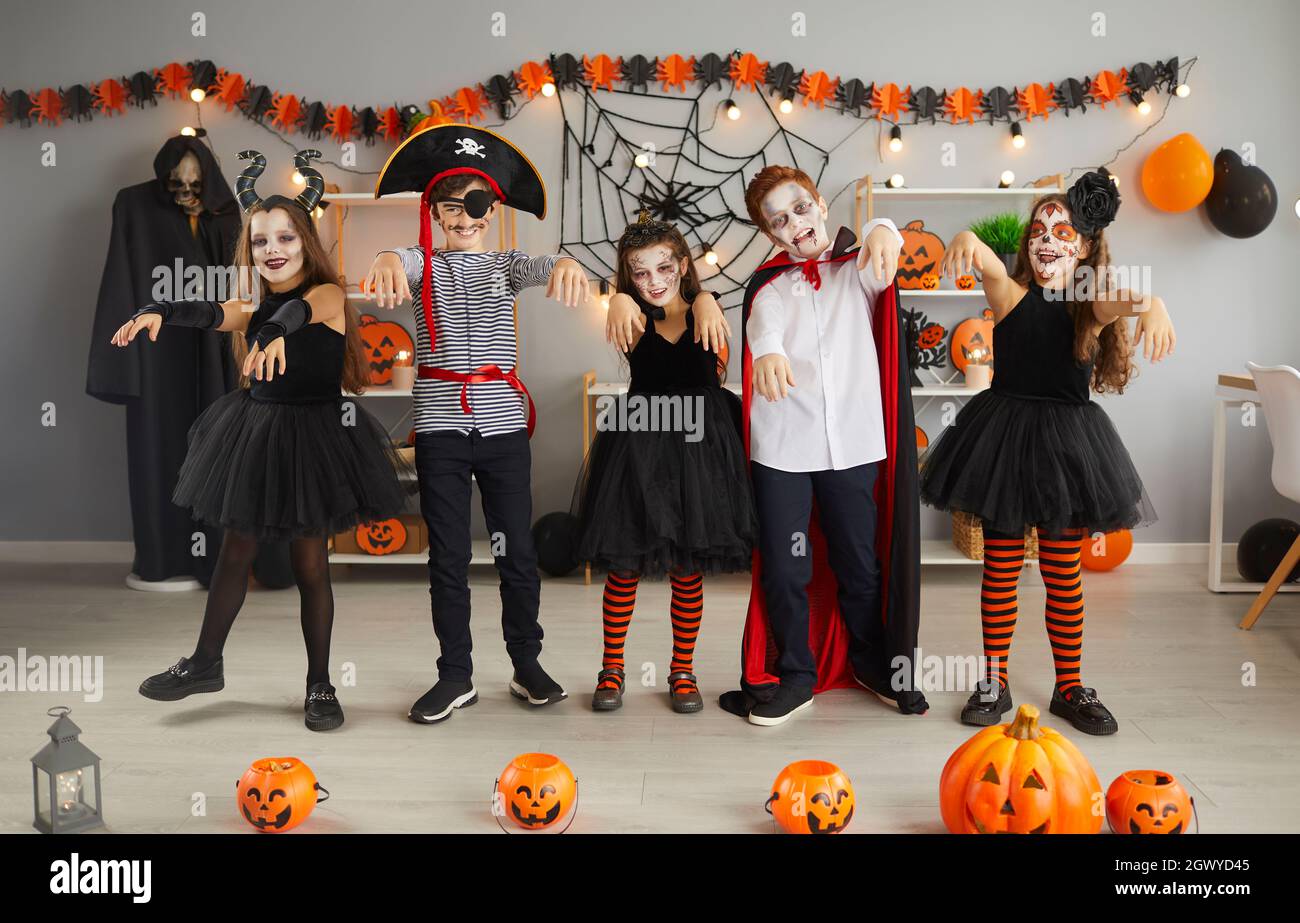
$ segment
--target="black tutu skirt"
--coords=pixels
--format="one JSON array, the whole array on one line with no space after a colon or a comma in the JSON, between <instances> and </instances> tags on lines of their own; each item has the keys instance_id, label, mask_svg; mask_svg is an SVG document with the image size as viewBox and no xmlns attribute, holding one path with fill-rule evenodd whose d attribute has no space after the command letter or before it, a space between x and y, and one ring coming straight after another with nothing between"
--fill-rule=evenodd
<instances>
[{"instance_id":1,"label":"black tutu skirt","mask_svg":"<svg viewBox=\"0 0 1300 923\"><path fill-rule=\"evenodd\" d=\"M382 425L355 400L349 402L356 416L345 425L343 400L296 404L255 400L246 389L237 389L214 401L192 425L188 435L188 452L171 499L203 522L256 536L261 541L280 541L301 536L331 534L368 522L393 517L403 511L414 482L401 480L414 472L396 453Z\"/></svg>"},{"instance_id":2,"label":"black tutu skirt","mask_svg":"<svg viewBox=\"0 0 1300 923\"><path fill-rule=\"evenodd\" d=\"M1029 524L1052 533L1071 528L1107 532L1155 521L1155 513L1132 461L1107 413L1095 402L1075 403L1018 397L987 390L975 396L923 455L919 491L923 503L941 510L974 513L998 532L1019 533Z\"/></svg>"},{"instance_id":3,"label":"black tutu skirt","mask_svg":"<svg viewBox=\"0 0 1300 923\"><path fill-rule=\"evenodd\" d=\"M578 558L600 569L634 572L651 578L672 571L706 574L749 570L758 527L743 448L736 426L736 396L718 387L682 396L687 400L699 398L702 405L700 440L690 442L683 431L607 429L598 432L584 462L574 494L573 512L579 519Z\"/></svg>"}]
</instances>

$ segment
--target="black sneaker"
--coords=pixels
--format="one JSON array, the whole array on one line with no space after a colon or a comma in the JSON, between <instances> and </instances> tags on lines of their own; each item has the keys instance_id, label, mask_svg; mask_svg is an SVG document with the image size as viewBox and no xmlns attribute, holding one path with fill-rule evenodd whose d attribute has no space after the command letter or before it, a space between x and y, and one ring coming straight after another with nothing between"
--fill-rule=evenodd
<instances>
[{"instance_id":1,"label":"black sneaker","mask_svg":"<svg viewBox=\"0 0 1300 923\"><path fill-rule=\"evenodd\" d=\"M563 700L567 695L564 691L542 668L538 662L534 661L526 665L516 666L509 688L511 695L527 701L530 705L539 707Z\"/></svg>"},{"instance_id":2,"label":"black sneaker","mask_svg":"<svg viewBox=\"0 0 1300 923\"><path fill-rule=\"evenodd\" d=\"M340 727L344 722L344 714L335 694L335 688L327 682L319 682L311 685L304 700L305 724L308 729L315 731L325 731Z\"/></svg>"},{"instance_id":3,"label":"black sneaker","mask_svg":"<svg viewBox=\"0 0 1300 923\"><path fill-rule=\"evenodd\" d=\"M460 682L441 679L413 704L408 714L409 718L418 723L432 724L443 721L450 717L453 710L473 705L477 700L477 695L471 681Z\"/></svg>"},{"instance_id":4,"label":"black sneaker","mask_svg":"<svg viewBox=\"0 0 1300 923\"><path fill-rule=\"evenodd\" d=\"M720 695L718 701L719 707L731 714L747 719L749 714L759 701L755 696L744 690L731 690Z\"/></svg>"},{"instance_id":5,"label":"black sneaker","mask_svg":"<svg viewBox=\"0 0 1300 923\"><path fill-rule=\"evenodd\" d=\"M1000 723L1001 716L1014 708L1009 686L999 683L999 690L996 697L989 696L983 688L978 688L970 697L960 714L960 722L967 725L986 727Z\"/></svg>"},{"instance_id":6,"label":"black sneaker","mask_svg":"<svg viewBox=\"0 0 1300 923\"><path fill-rule=\"evenodd\" d=\"M142 682L139 688L140 694L148 698L161 701L173 701L182 699L192 694L215 692L224 689L223 659L219 658L210 665L197 669L189 658L182 657L177 663L163 672L150 676Z\"/></svg>"},{"instance_id":7,"label":"black sneaker","mask_svg":"<svg viewBox=\"0 0 1300 923\"><path fill-rule=\"evenodd\" d=\"M782 684L770 701L756 704L748 716L749 723L762 726L776 726L784 723L795 713L812 706L813 702L812 690L808 687L789 686Z\"/></svg>"},{"instance_id":8,"label":"black sneaker","mask_svg":"<svg viewBox=\"0 0 1300 923\"><path fill-rule=\"evenodd\" d=\"M1112 714L1098 699L1094 689L1079 686L1070 688L1064 696L1058 689L1054 690L1049 707L1051 713L1068 720L1078 731L1097 736L1106 736L1118 732L1118 723Z\"/></svg>"}]
</instances>

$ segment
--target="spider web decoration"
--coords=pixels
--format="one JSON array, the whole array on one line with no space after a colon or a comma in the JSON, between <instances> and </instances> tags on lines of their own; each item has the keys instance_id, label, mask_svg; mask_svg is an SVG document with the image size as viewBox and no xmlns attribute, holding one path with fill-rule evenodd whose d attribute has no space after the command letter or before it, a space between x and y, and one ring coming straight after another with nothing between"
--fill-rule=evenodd
<instances>
[{"instance_id":1,"label":"spider web decoration","mask_svg":"<svg viewBox=\"0 0 1300 923\"><path fill-rule=\"evenodd\" d=\"M728 91L712 89L706 84L670 92L653 83L642 89L602 89L597 96L586 84L558 93L563 123L560 251L578 261L593 277L611 280L616 276L617 240L643 207L656 219L674 222L687 241L704 289L717 292L724 308L739 307L748 278L773 250L769 241L749 219L744 203L745 186L758 171L772 162L797 166L819 183L830 157L829 151L782 126L763 93L745 93L748 151L732 153L713 145L709 132L726 121L717 115ZM711 248L719 258L711 267L702 257ZM638 154L647 158L645 167L636 164ZM637 115L622 112L622 103Z\"/></svg>"}]
</instances>

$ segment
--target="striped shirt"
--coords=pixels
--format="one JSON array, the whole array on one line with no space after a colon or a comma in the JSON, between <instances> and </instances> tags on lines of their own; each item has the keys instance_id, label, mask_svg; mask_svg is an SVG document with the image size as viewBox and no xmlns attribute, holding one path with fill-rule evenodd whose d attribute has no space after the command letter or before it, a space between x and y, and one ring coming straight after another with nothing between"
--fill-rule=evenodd
<instances>
[{"instance_id":1,"label":"striped shirt","mask_svg":"<svg viewBox=\"0 0 1300 923\"><path fill-rule=\"evenodd\" d=\"M517 366L517 347L513 306L521 289L547 283L558 256L530 257L519 250L478 252L434 250L431 261L433 302L432 313L436 336L435 350L430 351L422 299L423 251L418 246L394 251L401 260L412 294L417 333L416 348L417 364L437 367L469 374L485 365L497 365L506 373ZM501 380L467 385L470 413L464 413L460 400L462 385L457 382L416 378L414 389L414 424L417 432L455 431L465 435L475 430L486 437L525 429L527 421L527 399Z\"/></svg>"}]
</instances>

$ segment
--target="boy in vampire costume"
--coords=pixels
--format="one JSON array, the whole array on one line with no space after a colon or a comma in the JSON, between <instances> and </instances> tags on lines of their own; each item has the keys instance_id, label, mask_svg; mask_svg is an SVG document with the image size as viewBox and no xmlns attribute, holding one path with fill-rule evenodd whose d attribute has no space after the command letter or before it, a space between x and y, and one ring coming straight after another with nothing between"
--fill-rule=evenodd
<instances>
[{"instance_id":1,"label":"boy in vampire costume","mask_svg":"<svg viewBox=\"0 0 1300 923\"><path fill-rule=\"evenodd\" d=\"M904 714L923 714L929 706L912 681L919 620L919 511L915 438L907 361L894 276L902 239L891 221L876 219L862 228L862 249L853 248L854 233L842 227L832 245L826 226L827 204L808 175L794 168L772 165L755 174L745 193L750 218L782 252L758 268L745 293L743 319L743 432L759 518L759 544L753 559L751 595L742 645L742 689L722 695L719 705L759 726L776 726L812 704L814 692L859 685Z\"/></svg>"},{"instance_id":2,"label":"boy in vampire costume","mask_svg":"<svg viewBox=\"0 0 1300 923\"><path fill-rule=\"evenodd\" d=\"M516 371L515 299L524 287L548 284L547 295L574 307L587 301L587 277L575 260L554 256L531 257L520 251L495 252L484 246L489 224L503 204L543 218L546 206L544 185L534 166L509 141L491 131L461 124L430 127L411 136L392 154L380 175L374 196L412 191L421 193L419 246L378 254L363 287L389 309L410 297L416 314L418 375L414 390L416 457L422 512L429 530L429 567L432 620L440 648L437 683L413 704L408 715L415 722L434 724L478 700L472 679L469 584L471 478L478 486L500 581L502 631L514 670L509 686L510 693L536 707L560 701L566 693L538 664L543 633L538 620L540 581L531 529L531 459L529 441L534 425L534 405ZM447 241L443 248L433 247L432 222L436 219Z\"/></svg>"}]
</instances>

